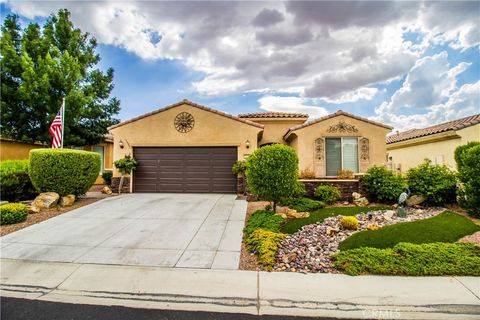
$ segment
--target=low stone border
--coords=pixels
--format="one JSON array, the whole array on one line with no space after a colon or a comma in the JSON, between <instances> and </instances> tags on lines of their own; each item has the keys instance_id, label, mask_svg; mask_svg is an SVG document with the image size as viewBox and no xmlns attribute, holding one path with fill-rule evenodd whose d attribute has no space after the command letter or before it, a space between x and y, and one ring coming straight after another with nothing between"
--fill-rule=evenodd
<instances>
[{"instance_id":1,"label":"low stone border","mask_svg":"<svg viewBox=\"0 0 480 320\"><path fill-rule=\"evenodd\" d=\"M306 272L339 273L333 266L330 256L339 251L338 247L341 242L353 234L362 231L367 230L369 225L375 224L381 227L398 223L420 220L435 216L446 210L442 208L429 208L427 209L408 209L406 217L397 217L396 212L392 210L373 211L356 215L358 222L358 230L345 230L340 227L340 221L343 216L339 216L327 218L321 223L317 223L304 226L301 230L285 238L282 242L276 256L277 262L274 268L277 271Z\"/></svg>"}]
</instances>

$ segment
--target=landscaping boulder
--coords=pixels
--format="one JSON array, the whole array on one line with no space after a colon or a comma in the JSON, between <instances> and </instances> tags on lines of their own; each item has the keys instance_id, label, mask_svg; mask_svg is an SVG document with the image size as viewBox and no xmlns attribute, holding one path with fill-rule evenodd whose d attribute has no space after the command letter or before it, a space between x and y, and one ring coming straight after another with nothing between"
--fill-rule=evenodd
<instances>
[{"instance_id":1,"label":"landscaping boulder","mask_svg":"<svg viewBox=\"0 0 480 320\"><path fill-rule=\"evenodd\" d=\"M30 206L34 206L41 210L42 209L48 209L54 207L58 202L60 197L58 193L54 192L47 192L43 193L40 193L35 199Z\"/></svg>"},{"instance_id":2,"label":"landscaping boulder","mask_svg":"<svg viewBox=\"0 0 480 320\"><path fill-rule=\"evenodd\" d=\"M28 205L30 206L27 206L28 213L31 214L35 214L40 212L40 208L37 208L39 207L32 205Z\"/></svg>"},{"instance_id":3,"label":"landscaping boulder","mask_svg":"<svg viewBox=\"0 0 480 320\"><path fill-rule=\"evenodd\" d=\"M289 218L307 218L311 215L310 214L309 212L297 212L297 210L292 209L288 209L290 210L287 210L286 215Z\"/></svg>"},{"instance_id":4,"label":"landscaping boulder","mask_svg":"<svg viewBox=\"0 0 480 320\"><path fill-rule=\"evenodd\" d=\"M425 201L426 200L424 196L420 195L413 195L408 198L407 199L405 203L406 203L406 205L411 207L412 206L419 205Z\"/></svg>"},{"instance_id":5,"label":"landscaping boulder","mask_svg":"<svg viewBox=\"0 0 480 320\"><path fill-rule=\"evenodd\" d=\"M383 213L383 218L388 221L391 221L394 217L396 213L394 210L388 210Z\"/></svg>"},{"instance_id":6,"label":"landscaping boulder","mask_svg":"<svg viewBox=\"0 0 480 320\"><path fill-rule=\"evenodd\" d=\"M326 228L326 233L328 236L332 236L339 232L339 229L337 228L335 228L328 226Z\"/></svg>"},{"instance_id":7,"label":"landscaping boulder","mask_svg":"<svg viewBox=\"0 0 480 320\"><path fill-rule=\"evenodd\" d=\"M359 199L362 197L361 194L357 193L358 192L353 192L352 195L352 197L354 200Z\"/></svg>"},{"instance_id":8,"label":"landscaping boulder","mask_svg":"<svg viewBox=\"0 0 480 320\"><path fill-rule=\"evenodd\" d=\"M71 195L64 196L60 198L59 205L63 207L72 206L74 203L76 199L75 195Z\"/></svg>"},{"instance_id":9,"label":"landscaping boulder","mask_svg":"<svg viewBox=\"0 0 480 320\"><path fill-rule=\"evenodd\" d=\"M359 206L364 207L369 205L369 201L364 197L359 197L361 198L354 199L353 202L356 206Z\"/></svg>"},{"instance_id":10,"label":"landscaping boulder","mask_svg":"<svg viewBox=\"0 0 480 320\"><path fill-rule=\"evenodd\" d=\"M113 193L111 189L107 186L104 186L101 191L104 194L111 195Z\"/></svg>"}]
</instances>

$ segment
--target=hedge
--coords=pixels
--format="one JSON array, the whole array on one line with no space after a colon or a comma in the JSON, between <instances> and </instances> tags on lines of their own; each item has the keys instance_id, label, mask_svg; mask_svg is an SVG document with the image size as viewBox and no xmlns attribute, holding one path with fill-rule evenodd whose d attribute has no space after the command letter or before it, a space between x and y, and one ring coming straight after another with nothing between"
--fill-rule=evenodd
<instances>
[{"instance_id":1,"label":"hedge","mask_svg":"<svg viewBox=\"0 0 480 320\"><path fill-rule=\"evenodd\" d=\"M86 151L67 149L36 149L30 151L30 167L29 174L32 182L36 189L41 192L55 192L62 196L70 194L78 196L84 194L93 185L99 174L101 163L100 154Z\"/></svg>"},{"instance_id":2,"label":"hedge","mask_svg":"<svg viewBox=\"0 0 480 320\"><path fill-rule=\"evenodd\" d=\"M13 224L25 221L28 215L28 210L25 204L19 203L9 203L0 206L0 225L4 225Z\"/></svg>"},{"instance_id":3,"label":"hedge","mask_svg":"<svg viewBox=\"0 0 480 320\"><path fill-rule=\"evenodd\" d=\"M28 160L8 160L0 162L0 175L1 195L1 199L11 202L22 200L28 200L34 198L36 194L35 190L30 180L28 173Z\"/></svg>"},{"instance_id":4,"label":"hedge","mask_svg":"<svg viewBox=\"0 0 480 320\"><path fill-rule=\"evenodd\" d=\"M436 243L422 244L400 243L392 248L385 249L371 248L367 247L338 252L332 256L335 268L341 270L350 275L369 274L394 275L423 276L438 276L447 275L470 276L480 276L480 247L473 244L465 243Z\"/></svg>"}]
</instances>

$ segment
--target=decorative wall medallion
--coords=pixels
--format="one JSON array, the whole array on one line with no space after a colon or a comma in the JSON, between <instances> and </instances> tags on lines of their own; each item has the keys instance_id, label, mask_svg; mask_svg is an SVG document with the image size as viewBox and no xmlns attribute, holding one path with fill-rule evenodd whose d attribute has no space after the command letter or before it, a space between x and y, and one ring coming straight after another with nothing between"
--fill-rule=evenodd
<instances>
[{"instance_id":1,"label":"decorative wall medallion","mask_svg":"<svg viewBox=\"0 0 480 320\"><path fill-rule=\"evenodd\" d=\"M358 132L358 129L353 125L347 123L343 121L341 121L334 125L330 126L327 131L327 132L332 133L338 132L342 133L349 132Z\"/></svg>"},{"instance_id":2,"label":"decorative wall medallion","mask_svg":"<svg viewBox=\"0 0 480 320\"><path fill-rule=\"evenodd\" d=\"M193 129L195 122L194 117L190 114L186 112L181 112L176 116L174 121L174 125L177 131L184 133L191 131Z\"/></svg>"},{"instance_id":3,"label":"decorative wall medallion","mask_svg":"<svg viewBox=\"0 0 480 320\"><path fill-rule=\"evenodd\" d=\"M364 161L368 161L369 159L369 139L367 138L364 138L360 139L360 159Z\"/></svg>"},{"instance_id":4,"label":"decorative wall medallion","mask_svg":"<svg viewBox=\"0 0 480 320\"><path fill-rule=\"evenodd\" d=\"M324 158L324 140L323 138L319 138L315 140L315 159L318 160L323 160Z\"/></svg>"}]
</instances>

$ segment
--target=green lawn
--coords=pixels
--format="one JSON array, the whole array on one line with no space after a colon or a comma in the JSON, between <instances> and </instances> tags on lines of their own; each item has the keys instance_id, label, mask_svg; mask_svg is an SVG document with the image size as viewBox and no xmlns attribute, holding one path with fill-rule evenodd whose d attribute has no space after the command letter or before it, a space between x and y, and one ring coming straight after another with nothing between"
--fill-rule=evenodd
<instances>
[{"instance_id":1,"label":"green lawn","mask_svg":"<svg viewBox=\"0 0 480 320\"><path fill-rule=\"evenodd\" d=\"M301 228L306 225L311 224L318 222L322 222L326 218L339 215L350 216L371 211L388 209L391 207L385 206L376 206L372 207L330 207L321 209L311 212L309 218L295 219L290 219L282 226L280 231L283 233L292 234L296 232Z\"/></svg>"},{"instance_id":2,"label":"green lawn","mask_svg":"<svg viewBox=\"0 0 480 320\"><path fill-rule=\"evenodd\" d=\"M480 227L467 218L452 212L446 211L432 218L410 222L401 223L384 227L378 230L368 230L357 233L344 240L339 246L340 250L347 250L361 247L390 248L394 247L397 243L404 242L419 244L439 242L452 243L465 236L480 230Z\"/></svg>"}]
</instances>

